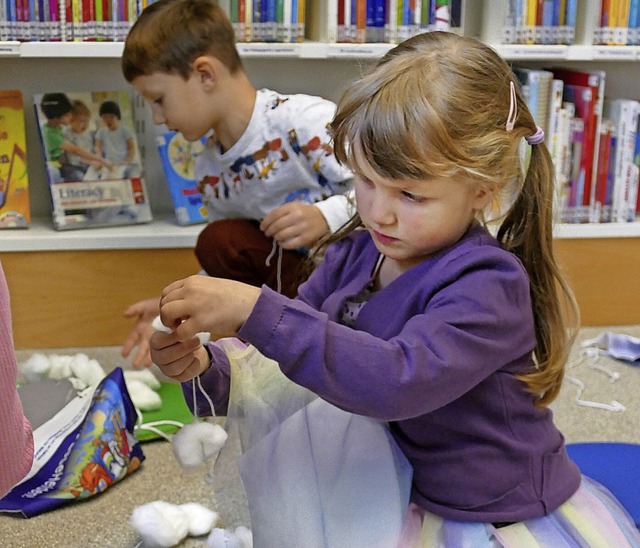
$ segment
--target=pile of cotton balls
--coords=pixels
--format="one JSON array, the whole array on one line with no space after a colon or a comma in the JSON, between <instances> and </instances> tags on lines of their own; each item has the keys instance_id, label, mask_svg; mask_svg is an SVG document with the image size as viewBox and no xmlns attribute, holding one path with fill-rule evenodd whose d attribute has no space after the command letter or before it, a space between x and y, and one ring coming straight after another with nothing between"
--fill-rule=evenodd
<instances>
[{"instance_id":1,"label":"pile of cotton balls","mask_svg":"<svg viewBox=\"0 0 640 548\"><path fill-rule=\"evenodd\" d=\"M169 548L177 545L188 536L196 537L209 534L207 541L207 548L252 548L253 544L251 530L241 526L233 530L214 527L219 517L217 513L197 503L190 503L175 505L161 500L157 500L138 507L132 512L131 521L134 528L140 536L145 547Z\"/></svg>"},{"instance_id":2,"label":"pile of cotton balls","mask_svg":"<svg viewBox=\"0 0 640 548\"><path fill-rule=\"evenodd\" d=\"M80 392L88 388L97 386L106 376L105 371L97 360L91 359L84 353L69 355L34 353L20 368L22 375L27 382L36 382L45 378L54 379L68 379L76 391ZM162 401L160 395L156 392L161 388L161 383L149 369L142 370L124 370L123 374L128 391L134 406L142 411L154 411L162 408Z\"/></svg>"}]
</instances>

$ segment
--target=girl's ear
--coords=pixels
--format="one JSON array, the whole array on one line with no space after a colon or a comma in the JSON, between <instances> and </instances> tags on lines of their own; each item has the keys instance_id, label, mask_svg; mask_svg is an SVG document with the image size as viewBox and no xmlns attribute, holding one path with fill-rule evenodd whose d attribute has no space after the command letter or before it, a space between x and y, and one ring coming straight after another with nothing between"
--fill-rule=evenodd
<instances>
[{"instance_id":1,"label":"girl's ear","mask_svg":"<svg viewBox=\"0 0 640 548\"><path fill-rule=\"evenodd\" d=\"M219 77L219 68L212 58L207 56L200 56L193 61L193 71L199 79L202 84L208 88L216 87Z\"/></svg>"},{"instance_id":2,"label":"girl's ear","mask_svg":"<svg viewBox=\"0 0 640 548\"><path fill-rule=\"evenodd\" d=\"M492 200L494 195L494 191L492 187L482 185L477 187L474 197L474 205L473 209L477 211L483 210L490 204Z\"/></svg>"}]
</instances>

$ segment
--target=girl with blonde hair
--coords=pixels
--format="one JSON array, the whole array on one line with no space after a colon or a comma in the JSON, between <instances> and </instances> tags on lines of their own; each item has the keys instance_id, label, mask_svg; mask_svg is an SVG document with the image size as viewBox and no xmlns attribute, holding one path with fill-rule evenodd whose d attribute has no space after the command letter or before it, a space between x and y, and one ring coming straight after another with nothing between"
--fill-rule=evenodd
<instances>
[{"instance_id":1,"label":"girl with blonde hair","mask_svg":"<svg viewBox=\"0 0 640 548\"><path fill-rule=\"evenodd\" d=\"M216 401L223 401L229 389L229 368L216 345L194 349L193 336L200 331L233 332L277 363L285 376L341 409L386 423L394 440L413 468L411 499L399 545L414 547L449 546L639 546L640 536L627 513L607 490L582 474L568 456L563 439L547 406L557 396L578 319L574 298L554 259L552 231L554 187L553 166L541 131L528 109L510 68L491 48L474 39L434 31L411 38L391 50L370 73L346 88L331 126L337 156L356 173L357 217L327 248L324 260L292 300L264 287L260 290L225 280L192 277L172 283L163 291L161 317L175 332L154 334L152 356L167 375L185 381L197 375ZM521 153L523 142L530 150L528 167L523 167Z\"/></svg>"}]
</instances>

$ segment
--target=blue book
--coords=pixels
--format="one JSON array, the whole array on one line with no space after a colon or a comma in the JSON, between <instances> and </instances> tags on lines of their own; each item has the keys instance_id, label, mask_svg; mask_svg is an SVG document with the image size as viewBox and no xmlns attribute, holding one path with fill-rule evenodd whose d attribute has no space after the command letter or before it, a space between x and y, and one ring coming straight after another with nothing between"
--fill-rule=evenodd
<instances>
[{"instance_id":1,"label":"blue book","mask_svg":"<svg viewBox=\"0 0 640 548\"><path fill-rule=\"evenodd\" d=\"M640 0L630 0L629 16L628 25L628 45L636 45L639 43L638 28L640 25Z\"/></svg>"},{"instance_id":2,"label":"blue book","mask_svg":"<svg viewBox=\"0 0 640 548\"><path fill-rule=\"evenodd\" d=\"M168 131L156 137L156 143L172 200L176 216L176 220L179 225L190 225L207 221L207 212L202 200L202 196L198 188L194 173L196 159L202 151L207 138L203 137L200 141L188 142L180 133L173 131Z\"/></svg>"},{"instance_id":3,"label":"blue book","mask_svg":"<svg viewBox=\"0 0 640 548\"><path fill-rule=\"evenodd\" d=\"M566 6L565 17L565 43L570 45L574 43L577 13L577 0L567 0Z\"/></svg>"}]
</instances>

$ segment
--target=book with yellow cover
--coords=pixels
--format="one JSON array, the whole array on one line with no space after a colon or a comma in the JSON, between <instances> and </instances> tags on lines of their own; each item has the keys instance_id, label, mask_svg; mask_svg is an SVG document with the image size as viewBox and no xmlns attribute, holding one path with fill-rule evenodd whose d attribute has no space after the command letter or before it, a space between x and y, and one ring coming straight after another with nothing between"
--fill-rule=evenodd
<instances>
[{"instance_id":1,"label":"book with yellow cover","mask_svg":"<svg viewBox=\"0 0 640 548\"><path fill-rule=\"evenodd\" d=\"M30 210L28 176L26 158L26 147L25 124L22 95L19 90L0 90L0 228L28 227L30 220Z\"/></svg>"}]
</instances>

